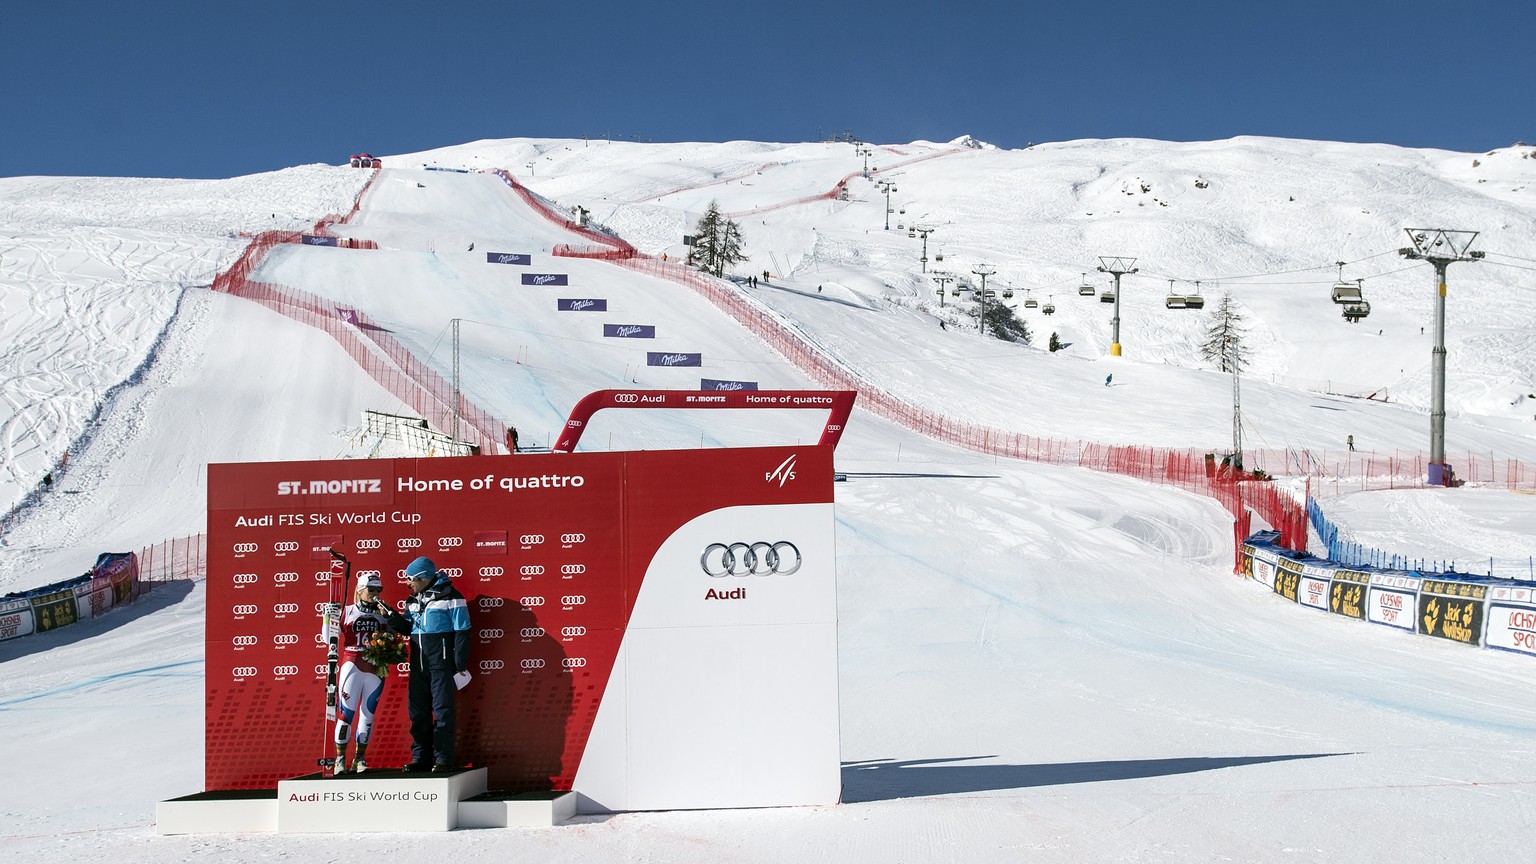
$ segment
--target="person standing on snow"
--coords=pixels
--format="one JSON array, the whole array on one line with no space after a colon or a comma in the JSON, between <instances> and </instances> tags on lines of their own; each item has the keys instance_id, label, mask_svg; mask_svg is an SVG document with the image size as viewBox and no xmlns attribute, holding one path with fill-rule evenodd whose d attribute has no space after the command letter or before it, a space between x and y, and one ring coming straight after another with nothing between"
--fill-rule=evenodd
<instances>
[{"instance_id":1,"label":"person standing on snow","mask_svg":"<svg viewBox=\"0 0 1536 864\"><path fill-rule=\"evenodd\" d=\"M348 770L360 774L367 770L365 754L387 670L380 670L365 658L364 651L370 636L381 631L405 632L409 626L405 618L381 602L382 584L377 571L365 571L358 574L353 604L346 607L342 615L339 640L344 661L339 673L337 702L340 717L335 729L336 774L344 773ZM346 754L349 736L355 728L355 758L348 769Z\"/></svg>"},{"instance_id":2,"label":"person standing on snow","mask_svg":"<svg viewBox=\"0 0 1536 864\"><path fill-rule=\"evenodd\" d=\"M456 690L469 682L468 666L471 631L467 603L464 597L438 569L430 558L423 556L412 561L404 571L413 593L405 605L412 639L408 696L408 713L411 721L412 757L404 770L445 772L454 770L454 706Z\"/></svg>"}]
</instances>

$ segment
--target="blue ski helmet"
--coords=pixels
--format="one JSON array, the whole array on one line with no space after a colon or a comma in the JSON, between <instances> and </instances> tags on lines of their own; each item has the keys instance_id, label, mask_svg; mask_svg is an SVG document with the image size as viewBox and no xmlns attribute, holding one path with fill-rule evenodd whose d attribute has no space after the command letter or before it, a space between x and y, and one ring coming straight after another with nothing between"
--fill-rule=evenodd
<instances>
[{"instance_id":1,"label":"blue ski helmet","mask_svg":"<svg viewBox=\"0 0 1536 864\"><path fill-rule=\"evenodd\" d=\"M428 557L423 556L415 559L406 567L405 572L407 579L424 579L435 581L438 576L438 572L433 561Z\"/></svg>"}]
</instances>

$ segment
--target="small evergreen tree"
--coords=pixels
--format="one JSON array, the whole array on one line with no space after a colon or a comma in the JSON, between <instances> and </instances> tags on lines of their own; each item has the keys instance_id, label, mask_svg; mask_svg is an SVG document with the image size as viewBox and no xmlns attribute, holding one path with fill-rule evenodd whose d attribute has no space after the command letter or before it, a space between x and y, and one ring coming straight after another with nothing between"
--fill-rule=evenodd
<instances>
[{"instance_id":1,"label":"small evergreen tree","mask_svg":"<svg viewBox=\"0 0 1536 864\"><path fill-rule=\"evenodd\" d=\"M1048 347L1050 352L1055 352L1061 350L1062 346L1057 332L1053 331L1049 339Z\"/></svg>"},{"instance_id":2,"label":"small evergreen tree","mask_svg":"<svg viewBox=\"0 0 1536 864\"><path fill-rule=\"evenodd\" d=\"M1032 337L1025 322L1016 316L1013 309L1001 303L994 301L987 303L982 314L982 331L998 339L1029 344Z\"/></svg>"},{"instance_id":3,"label":"small evergreen tree","mask_svg":"<svg viewBox=\"0 0 1536 864\"><path fill-rule=\"evenodd\" d=\"M1231 295L1226 293L1212 313L1205 340L1200 347L1201 357L1216 364L1221 372L1241 372L1248 358L1248 351L1243 341L1246 334L1242 316L1233 302Z\"/></svg>"},{"instance_id":4,"label":"small evergreen tree","mask_svg":"<svg viewBox=\"0 0 1536 864\"><path fill-rule=\"evenodd\" d=\"M711 201L697 226L692 258L703 270L718 277L724 275L726 269L746 259L744 252L744 241L738 224L722 215L715 201Z\"/></svg>"}]
</instances>

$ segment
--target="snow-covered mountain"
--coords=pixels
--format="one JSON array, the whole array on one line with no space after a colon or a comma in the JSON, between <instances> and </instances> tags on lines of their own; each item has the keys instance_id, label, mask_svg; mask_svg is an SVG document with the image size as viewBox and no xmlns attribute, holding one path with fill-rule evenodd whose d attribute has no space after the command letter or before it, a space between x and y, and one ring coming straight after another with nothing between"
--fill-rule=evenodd
<instances>
[{"instance_id":1,"label":"snow-covered mountain","mask_svg":"<svg viewBox=\"0 0 1536 864\"><path fill-rule=\"evenodd\" d=\"M867 161L848 144L640 143L512 138L389 157L341 235L378 241L379 251L279 246L255 275L361 310L446 376L449 319L462 319L465 396L545 445L579 396L604 386L695 387L701 370L656 370L512 289L483 263L487 249L547 254L575 237L532 212L488 168L504 168L557 207L578 208L649 255L683 256L682 237L712 201L741 224L750 257L737 271L770 276L746 298L875 387L944 415L1029 435L1081 442L1217 449L1231 446L1232 381L1198 356L1213 306L1228 293L1245 318L1252 358L1241 388L1246 443L1260 449L1421 451L1427 448L1433 269L1398 255L1410 226L1476 231L1486 259L1450 268L1448 450L1536 464L1535 150L1521 147L1479 154L1245 137L1223 142L1075 141L1011 151L952 142L876 146ZM1246 859L1439 860L1446 842L1479 855L1520 855L1519 833L1485 829L1523 820L1535 691L1527 658L1459 648L1305 612L1230 576L1230 521L1214 501L1124 478L978 456L857 411L838 452L840 656L846 805L825 810L616 816L543 832L461 833L402 852L398 839L359 837L337 856L615 858L698 861L931 859L1038 860ZM23 502L0 534L0 588L24 589L80 573L97 554L201 532L208 462L369 456L381 446L361 430L360 411L403 409L323 333L207 287L258 230L306 228L325 213L347 213L371 172L306 166L228 181L0 178L0 504ZM28 747L9 758L0 842L22 853L52 850L62 834L79 860L157 861L194 855L306 854L314 840L149 838L153 801L201 789L200 587L56 632L0 645L0 722ZM1512 559L1536 554L1536 497L1471 488L1332 497L1362 541L1415 554ZM562 272L658 330L657 350L703 351L703 376L811 387L813 380L685 287L601 261L558 259ZM805 418L676 416L607 418L583 439L588 450L794 442L814 433ZM912 225L929 228L926 265L971 280L984 268L1036 335L1032 347L977 336L972 292L936 298ZM1139 271L1122 279L1122 357L1110 357L1110 306L1077 291L1107 286L1098 256L1134 257ZM1328 296L1337 280L1361 280L1372 314L1351 325ZM1207 297L1205 312L1166 309L1169 291Z\"/></svg>"}]
</instances>

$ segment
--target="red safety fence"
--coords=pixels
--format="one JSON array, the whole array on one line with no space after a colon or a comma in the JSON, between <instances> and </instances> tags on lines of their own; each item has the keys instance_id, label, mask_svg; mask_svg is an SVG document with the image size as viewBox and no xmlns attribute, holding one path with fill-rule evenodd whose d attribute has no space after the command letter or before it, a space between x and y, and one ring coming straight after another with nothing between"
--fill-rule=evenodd
<instances>
[{"instance_id":1,"label":"red safety fence","mask_svg":"<svg viewBox=\"0 0 1536 864\"><path fill-rule=\"evenodd\" d=\"M1246 538L1250 510L1282 534L1282 543L1293 549L1305 549L1306 515L1304 503L1250 474L1217 468L1205 452L1129 445L1107 445L1032 436L986 427L923 408L879 388L828 357L767 308L750 301L736 287L687 267L644 257L618 261L620 266L666 279L687 286L744 325L751 332L818 383L833 389L857 390L861 408L933 438L987 454L1052 464L1078 466L1181 487L1217 499L1233 516Z\"/></svg>"},{"instance_id":2,"label":"red safety fence","mask_svg":"<svg viewBox=\"0 0 1536 864\"><path fill-rule=\"evenodd\" d=\"M552 204L516 181L510 173L503 169L497 169L494 173L499 177L534 211L552 223L598 244L606 249L606 253L601 255L591 254L567 255L567 257L597 257L619 260L634 257L639 254L632 245L621 239L591 229L570 220ZM573 249L564 245L555 248ZM552 254L561 255L558 250Z\"/></svg>"},{"instance_id":3,"label":"red safety fence","mask_svg":"<svg viewBox=\"0 0 1536 864\"><path fill-rule=\"evenodd\" d=\"M180 538L170 539L141 549L138 556L138 577L141 584L146 588L155 583L177 580L198 580L206 578L206 566L207 558L206 535L199 534Z\"/></svg>"},{"instance_id":4,"label":"red safety fence","mask_svg":"<svg viewBox=\"0 0 1536 864\"><path fill-rule=\"evenodd\" d=\"M256 236L233 266L216 276L212 290L252 300L294 320L322 330L336 340L356 363L371 377L439 430L456 432L458 440L477 446L483 455L503 452L503 434L507 425L453 390L452 383L413 355L399 340L359 310L342 307L325 298L285 285L255 281L250 278L271 249L282 243L302 243L301 232L271 231ZM363 195L372 185L372 177L355 199L351 213L336 220L348 219L358 211ZM313 233L322 234L326 224L316 224Z\"/></svg>"}]
</instances>

